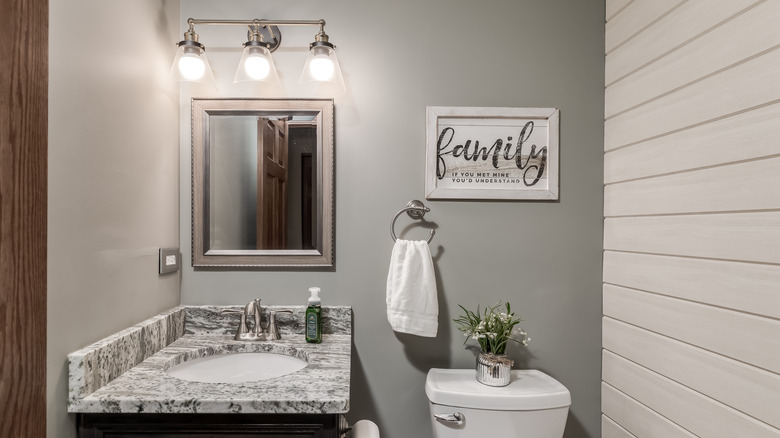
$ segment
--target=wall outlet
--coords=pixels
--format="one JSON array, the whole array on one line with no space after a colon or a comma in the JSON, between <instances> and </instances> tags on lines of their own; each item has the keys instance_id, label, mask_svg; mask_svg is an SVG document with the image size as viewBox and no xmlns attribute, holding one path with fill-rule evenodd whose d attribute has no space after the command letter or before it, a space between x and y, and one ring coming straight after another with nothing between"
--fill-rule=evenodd
<instances>
[{"instance_id":1,"label":"wall outlet","mask_svg":"<svg viewBox=\"0 0 780 438\"><path fill-rule=\"evenodd\" d=\"M181 256L178 248L159 248L159 269L158 271L160 275L173 273L179 270L180 260Z\"/></svg>"}]
</instances>

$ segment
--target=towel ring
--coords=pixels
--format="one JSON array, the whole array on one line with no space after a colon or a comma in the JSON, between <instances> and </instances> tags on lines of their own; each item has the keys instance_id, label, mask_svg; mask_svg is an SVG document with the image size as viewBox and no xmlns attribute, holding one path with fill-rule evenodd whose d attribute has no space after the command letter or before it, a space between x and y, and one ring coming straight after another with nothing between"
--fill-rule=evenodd
<instances>
[{"instance_id":1,"label":"towel ring","mask_svg":"<svg viewBox=\"0 0 780 438\"><path fill-rule=\"evenodd\" d=\"M402 209L396 214L391 223L391 227L390 231L393 242L398 241L394 230L395 222L402 213L406 212L409 217L413 219L422 219L426 213L431 210L418 200L413 200L408 203L406 207ZM435 230L431 229L429 238L427 239L427 243L431 242L435 234Z\"/></svg>"}]
</instances>

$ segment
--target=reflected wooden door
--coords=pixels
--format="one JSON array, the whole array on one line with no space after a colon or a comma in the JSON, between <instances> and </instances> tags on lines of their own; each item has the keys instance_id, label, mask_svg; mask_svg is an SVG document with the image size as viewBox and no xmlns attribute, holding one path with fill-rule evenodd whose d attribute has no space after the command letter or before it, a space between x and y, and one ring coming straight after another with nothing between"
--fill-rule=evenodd
<instances>
[{"instance_id":1,"label":"reflected wooden door","mask_svg":"<svg viewBox=\"0 0 780 438\"><path fill-rule=\"evenodd\" d=\"M258 118L258 161L257 165L258 173L257 208L257 249L285 249L286 245L287 201L287 187L288 129L286 120Z\"/></svg>"}]
</instances>

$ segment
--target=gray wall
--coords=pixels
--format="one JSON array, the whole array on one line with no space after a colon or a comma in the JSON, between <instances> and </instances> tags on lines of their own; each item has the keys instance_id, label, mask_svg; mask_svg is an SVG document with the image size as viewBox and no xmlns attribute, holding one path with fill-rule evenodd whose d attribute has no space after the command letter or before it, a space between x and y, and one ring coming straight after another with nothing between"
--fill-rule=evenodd
<instances>
[{"instance_id":1,"label":"gray wall","mask_svg":"<svg viewBox=\"0 0 780 438\"><path fill-rule=\"evenodd\" d=\"M75 417L66 413L68 382L66 354L180 303L180 275L157 276L157 247L178 247L178 152L177 148L178 92L166 82L178 28L178 1L149 0L122 2L115 0L78 0L50 3L48 256L47 437L75 437Z\"/></svg>"},{"instance_id":2,"label":"gray wall","mask_svg":"<svg viewBox=\"0 0 780 438\"><path fill-rule=\"evenodd\" d=\"M485 2L443 0L353 1L346 0L281 2L182 0L181 25L188 18L325 18L332 43L336 44L349 91L336 99L336 270L332 272L204 272L185 267L182 279L183 304L239 304L260 296L266 304L304 304L309 286L321 285L325 304L351 305L354 310L354 337L351 421L366 417L377 422L385 438L429 437L431 433L424 387L425 375L430 367L473 368L475 356L462 346L463 337L452 324L460 303L470 308L508 299L521 316L532 340L527 351L511 350L520 367L541 369L560 380L572 392L573 402L566 437L599 437L599 409L602 236L602 180L604 41L604 3L600 0L497 0ZM384 297L391 242L388 227L393 215L411 199L424 198L425 107L429 105L460 106L557 107L561 108L560 202L491 202L431 201L428 219L439 225L431 250L435 254L440 300L439 336L433 340L393 333L386 322ZM216 92L181 91L181 242L190 242L189 99L193 96L261 96L231 83L245 33L241 30L203 26L196 28L206 46L220 89ZM284 29L284 46L275 55L287 96L298 96L294 86L304 59L303 45L313 40L314 28ZM404 236L421 239L428 232L412 228ZM399 218L399 232L412 222ZM189 248L182 249L188 261Z\"/></svg>"},{"instance_id":3,"label":"gray wall","mask_svg":"<svg viewBox=\"0 0 780 438\"><path fill-rule=\"evenodd\" d=\"M210 242L206 242L208 248L219 249L256 249L257 197L257 120L253 117L224 116L212 118L209 129L211 149L209 161L212 171L210 175L210 210L213 214L209 223Z\"/></svg>"}]
</instances>

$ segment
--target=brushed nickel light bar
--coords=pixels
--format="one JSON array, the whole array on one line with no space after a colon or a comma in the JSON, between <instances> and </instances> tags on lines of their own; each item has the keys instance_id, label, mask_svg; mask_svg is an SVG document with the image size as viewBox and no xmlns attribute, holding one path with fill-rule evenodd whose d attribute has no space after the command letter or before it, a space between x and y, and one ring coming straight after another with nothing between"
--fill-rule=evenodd
<instances>
[{"instance_id":1,"label":"brushed nickel light bar","mask_svg":"<svg viewBox=\"0 0 780 438\"><path fill-rule=\"evenodd\" d=\"M301 85L327 85L333 94L342 94L345 89L340 67L335 51L335 46L329 42L329 36L324 32L325 20L281 20L259 19L246 20L200 19L188 18L189 29L184 33L184 39L177 44L177 53L170 73L176 80L188 82L213 82L213 75L205 51L205 45L201 43L195 29L196 25L247 26L247 40L243 45L244 49L234 79L234 83L249 81L263 82L278 86L280 85L276 67L271 54L280 46L282 37L279 26L320 26L313 42L309 44L309 52L299 81Z\"/></svg>"}]
</instances>

